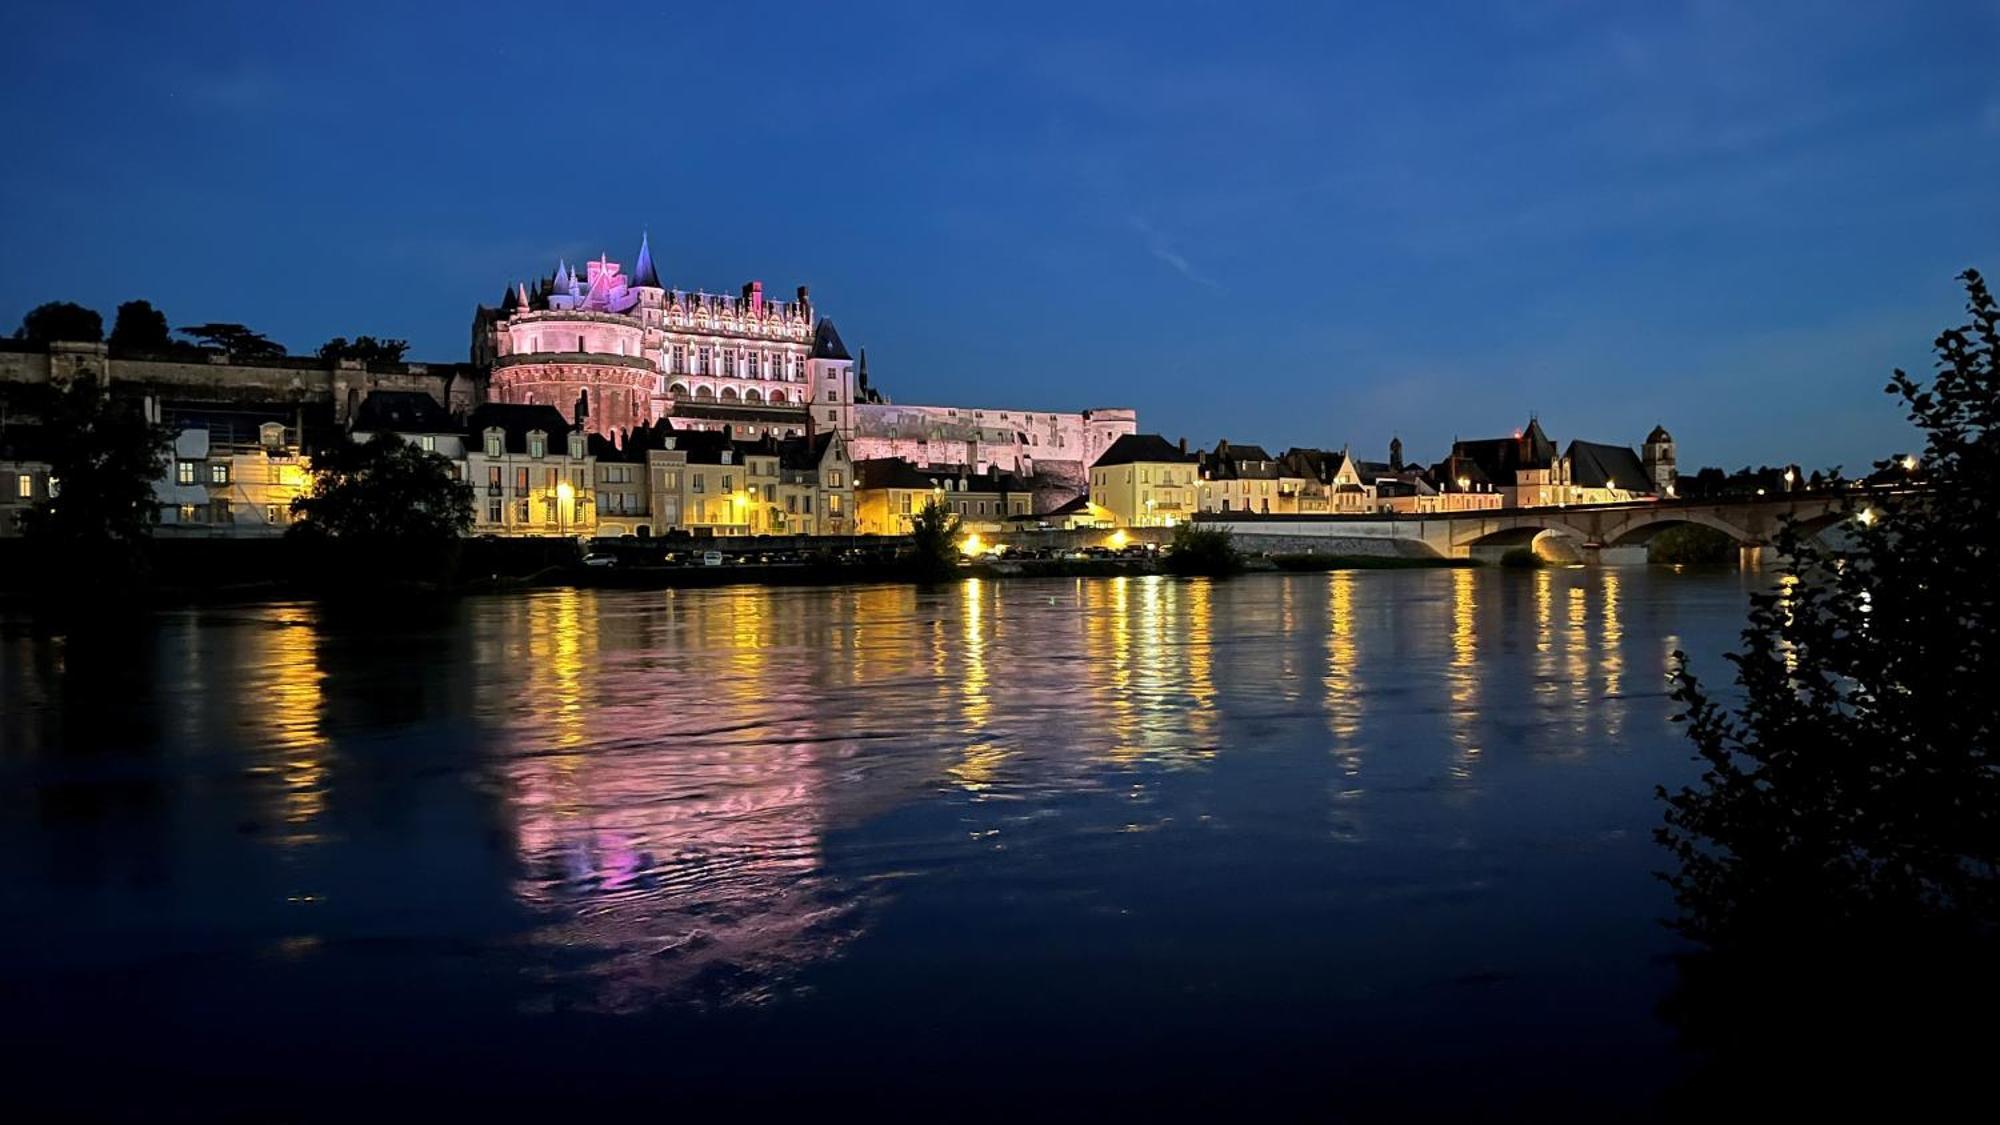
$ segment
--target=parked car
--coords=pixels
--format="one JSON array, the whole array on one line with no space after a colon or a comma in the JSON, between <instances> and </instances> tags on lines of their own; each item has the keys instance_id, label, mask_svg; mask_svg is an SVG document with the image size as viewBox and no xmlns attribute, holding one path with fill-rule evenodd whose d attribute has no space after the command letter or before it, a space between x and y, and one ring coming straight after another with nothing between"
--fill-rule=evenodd
<instances>
[{"instance_id":1,"label":"parked car","mask_svg":"<svg viewBox=\"0 0 2000 1125\"><path fill-rule=\"evenodd\" d=\"M615 555L599 553L592 553L584 556L581 561L585 567L602 568L607 568L615 566L617 561Z\"/></svg>"},{"instance_id":2,"label":"parked car","mask_svg":"<svg viewBox=\"0 0 2000 1125\"><path fill-rule=\"evenodd\" d=\"M724 559L721 551L709 550L700 553L699 557L700 565L706 567L718 567L723 565Z\"/></svg>"}]
</instances>

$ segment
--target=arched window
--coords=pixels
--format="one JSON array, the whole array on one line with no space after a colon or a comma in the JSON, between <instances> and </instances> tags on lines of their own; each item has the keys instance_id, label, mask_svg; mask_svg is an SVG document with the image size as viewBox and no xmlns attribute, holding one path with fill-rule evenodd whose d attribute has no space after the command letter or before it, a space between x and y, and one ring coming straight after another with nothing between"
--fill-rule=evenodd
<instances>
[{"instance_id":1,"label":"arched window","mask_svg":"<svg viewBox=\"0 0 2000 1125\"><path fill-rule=\"evenodd\" d=\"M753 388L747 390L744 394L744 401L751 403L760 403L763 401L759 390Z\"/></svg>"}]
</instances>

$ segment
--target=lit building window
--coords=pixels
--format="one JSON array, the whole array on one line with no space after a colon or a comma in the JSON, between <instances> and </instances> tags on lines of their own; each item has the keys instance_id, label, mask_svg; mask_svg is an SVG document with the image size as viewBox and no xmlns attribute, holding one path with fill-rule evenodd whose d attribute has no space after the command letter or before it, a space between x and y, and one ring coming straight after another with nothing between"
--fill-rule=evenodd
<instances>
[{"instance_id":1,"label":"lit building window","mask_svg":"<svg viewBox=\"0 0 2000 1125\"><path fill-rule=\"evenodd\" d=\"M176 466L176 480L179 485L191 485L195 483L195 463L188 461L179 461Z\"/></svg>"},{"instance_id":2,"label":"lit building window","mask_svg":"<svg viewBox=\"0 0 2000 1125\"><path fill-rule=\"evenodd\" d=\"M227 463L219 462L209 464L209 483L216 485L225 485L229 483L229 467Z\"/></svg>"}]
</instances>

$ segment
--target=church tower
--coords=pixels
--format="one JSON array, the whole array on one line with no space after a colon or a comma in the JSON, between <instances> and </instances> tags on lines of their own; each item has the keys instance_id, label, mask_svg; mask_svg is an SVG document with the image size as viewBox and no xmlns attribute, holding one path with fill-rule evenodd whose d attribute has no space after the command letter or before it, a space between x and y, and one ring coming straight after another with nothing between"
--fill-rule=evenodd
<instances>
[{"instance_id":1,"label":"church tower","mask_svg":"<svg viewBox=\"0 0 2000 1125\"><path fill-rule=\"evenodd\" d=\"M1676 494L1677 476L1675 444L1670 434L1660 425L1656 425L1644 442L1642 453L1643 464L1656 496L1663 499L1672 497Z\"/></svg>"}]
</instances>

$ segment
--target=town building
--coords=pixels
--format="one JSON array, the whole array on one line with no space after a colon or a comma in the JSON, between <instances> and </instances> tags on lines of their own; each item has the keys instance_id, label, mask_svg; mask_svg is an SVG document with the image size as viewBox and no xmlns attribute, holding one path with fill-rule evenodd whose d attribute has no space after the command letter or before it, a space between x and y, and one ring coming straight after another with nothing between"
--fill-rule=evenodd
<instances>
[{"instance_id":1,"label":"town building","mask_svg":"<svg viewBox=\"0 0 2000 1125\"><path fill-rule=\"evenodd\" d=\"M1305 478L1289 474L1295 469L1275 458L1261 446L1231 443L1223 439L1212 452L1196 454L1199 471L1198 510L1205 512L1248 512L1260 514L1297 514Z\"/></svg>"},{"instance_id":2,"label":"town building","mask_svg":"<svg viewBox=\"0 0 2000 1125\"><path fill-rule=\"evenodd\" d=\"M1501 495L1506 507L1635 502L1671 496L1677 478L1673 438L1657 425L1644 442L1644 453L1634 452L1630 447L1575 440L1561 453L1532 416L1524 430L1509 438L1456 441L1449 462L1472 465ZM1460 469L1455 475L1470 475Z\"/></svg>"},{"instance_id":3,"label":"town building","mask_svg":"<svg viewBox=\"0 0 2000 1125\"><path fill-rule=\"evenodd\" d=\"M155 420L174 432L172 451L154 485L158 532L171 537L263 537L281 535L292 523L291 502L310 487L309 454L315 443L339 439L330 404L247 403L201 404L149 402Z\"/></svg>"},{"instance_id":4,"label":"town building","mask_svg":"<svg viewBox=\"0 0 2000 1125\"><path fill-rule=\"evenodd\" d=\"M46 428L38 422L30 423L15 422L0 413L0 539L21 534L21 518L28 509L49 499L54 485L51 473L49 442L51 438Z\"/></svg>"},{"instance_id":5,"label":"town building","mask_svg":"<svg viewBox=\"0 0 2000 1125\"><path fill-rule=\"evenodd\" d=\"M1176 445L1155 434L1129 434L1119 437L1090 468L1089 503L1110 512L1118 527L1169 527L1188 521L1199 509L1199 457L1187 451L1185 441Z\"/></svg>"},{"instance_id":6,"label":"town building","mask_svg":"<svg viewBox=\"0 0 2000 1125\"><path fill-rule=\"evenodd\" d=\"M855 462L856 483L855 498L857 529L862 534L902 535L911 532L914 518L933 502L957 517L966 531L985 533L1003 530L1008 520L1032 515L1032 493L1029 484L1017 476L991 467L984 473L973 472L965 465L918 466L899 458L879 458Z\"/></svg>"},{"instance_id":7,"label":"town building","mask_svg":"<svg viewBox=\"0 0 2000 1125\"><path fill-rule=\"evenodd\" d=\"M589 451L585 432L565 419L555 407L543 404L487 404L474 409L464 426L466 478L474 489L474 534L509 536L585 536L595 534L595 462Z\"/></svg>"},{"instance_id":8,"label":"town building","mask_svg":"<svg viewBox=\"0 0 2000 1125\"><path fill-rule=\"evenodd\" d=\"M418 391L375 391L363 399L352 415L349 432L351 440L369 441L383 435L393 435L425 452L435 453L452 462L455 474L462 480L466 479L466 435L464 425L452 416L429 394Z\"/></svg>"},{"instance_id":9,"label":"town building","mask_svg":"<svg viewBox=\"0 0 2000 1125\"><path fill-rule=\"evenodd\" d=\"M1564 460L1569 466L1570 487L1565 502L1579 504L1616 503L1656 499L1653 474L1644 463L1641 456L1628 447L1573 440L1565 451Z\"/></svg>"},{"instance_id":10,"label":"town building","mask_svg":"<svg viewBox=\"0 0 2000 1125\"><path fill-rule=\"evenodd\" d=\"M1538 419L1531 417L1525 429L1505 438L1454 441L1452 454L1477 466L1488 481L1492 482L1502 497L1504 507L1530 507L1564 503L1569 485L1568 464L1541 428Z\"/></svg>"}]
</instances>

